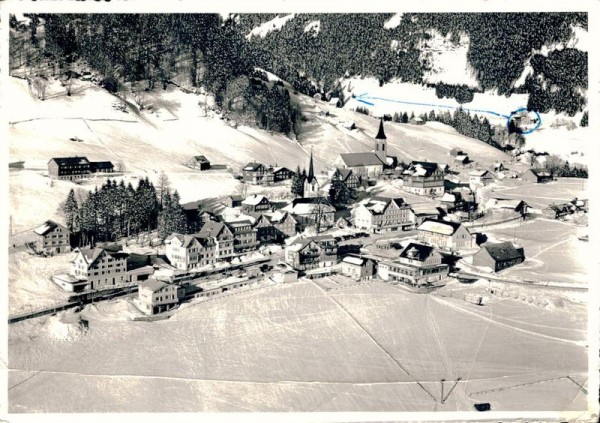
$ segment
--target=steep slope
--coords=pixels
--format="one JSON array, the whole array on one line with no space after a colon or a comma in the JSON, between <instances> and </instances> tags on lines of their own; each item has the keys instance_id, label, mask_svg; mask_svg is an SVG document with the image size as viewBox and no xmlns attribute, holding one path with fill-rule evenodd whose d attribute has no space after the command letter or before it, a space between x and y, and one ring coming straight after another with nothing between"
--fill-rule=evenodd
<instances>
[{"instance_id":1,"label":"steep slope","mask_svg":"<svg viewBox=\"0 0 600 423\"><path fill-rule=\"evenodd\" d=\"M241 126L236 129L217 117L204 117L204 96L184 93L175 88L147 93L146 110L139 112L130 98L126 106L114 96L92 84L78 83L73 95L68 98L58 83L50 86L46 102L31 97L25 81L12 77L8 89L14 105L9 112L10 129L9 151L10 161L25 160L25 170L12 173L10 181L11 210L15 232L27 230L48 218L61 219L57 209L70 189L91 190L103 183L105 178L99 177L78 184L64 181L52 183L44 176L50 157L85 155L91 160L110 160L125 171L122 178L136 185L139 178L148 177L156 183L161 172L166 172L173 188L178 190L183 203L237 192L242 186L234 177L249 160L294 168L307 166L310 150L314 150L316 173L323 174L330 168L340 153L371 151L378 123L376 119L348 110L337 108L303 95L291 95L301 108L305 118L297 142L278 134ZM473 160L482 165L488 165L495 161L508 160L508 156L484 143L458 134L451 128L435 122L419 127L404 124L386 123L390 154L397 155L400 161L430 160L451 164L450 149L458 147L468 152ZM222 169L201 172L190 169L185 164L195 155L206 155L213 164L224 165ZM358 129L346 130L340 123L353 120ZM329 110L330 117L319 116L319 109ZM253 187L250 192L261 188Z\"/></svg>"}]
</instances>

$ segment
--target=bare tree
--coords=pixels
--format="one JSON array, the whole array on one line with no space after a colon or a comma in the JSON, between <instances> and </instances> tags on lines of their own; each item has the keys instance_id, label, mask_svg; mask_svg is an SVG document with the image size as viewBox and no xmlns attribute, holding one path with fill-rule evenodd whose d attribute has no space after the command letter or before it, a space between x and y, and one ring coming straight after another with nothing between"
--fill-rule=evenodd
<instances>
[{"instance_id":1,"label":"bare tree","mask_svg":"<svg viewBox=\"0 0 600 423\"><path fill-rule=\"evenodd\" d=\"M159 176L157 187L157 189L159 196L159 200L161 207L163 204L163 199L165 195L170 193L170 182L166 174L162 171Z\"/></svg>"},{"instance_id":2,"label":"bare tree","mask_svg":"<svg viewBox=\"0 0 600 423\"><path fill-rule=\"evenodd\" d=\"M125 165L123 161L118 161L116 165L116 168L117 172L124 172L126 169Z\"/></svg>"}]
</instances>

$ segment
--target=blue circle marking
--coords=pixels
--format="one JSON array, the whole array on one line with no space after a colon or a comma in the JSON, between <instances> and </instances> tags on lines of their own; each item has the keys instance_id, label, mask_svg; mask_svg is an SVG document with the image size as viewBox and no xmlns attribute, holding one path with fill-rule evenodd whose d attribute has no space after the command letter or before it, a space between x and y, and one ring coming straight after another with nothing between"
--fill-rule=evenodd
<instances>
[{"instance_id":1,"label":"blue circle marking","mask_svg":"<svg viewBox=\"0 0 600 423\"><path fill-rule=\"evenodd\" d=\"M528 112L534 112L537 118L537 122L536 126L526 131L521 132L522 136L523 135L529 134L537 130L540 126L542 121L540 115L537 111L533 110L529 110L526 108L520 108L516 110L510 113L510 114L507 118L507 127L510 128L510 121L512 117L518 113L525 111Z\"/></svg>"}]
</instances>

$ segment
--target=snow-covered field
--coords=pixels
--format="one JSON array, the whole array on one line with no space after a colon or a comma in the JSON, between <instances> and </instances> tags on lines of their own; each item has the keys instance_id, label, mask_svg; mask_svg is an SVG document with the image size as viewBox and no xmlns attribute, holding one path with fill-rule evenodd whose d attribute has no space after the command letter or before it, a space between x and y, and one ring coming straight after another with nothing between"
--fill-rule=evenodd
<instances>
[{"instance_id":1,"label":"snow-covered field","mask_svg":"<svg viewBox=\"0 0 600 423\"><path fill-rule=\"evenodd\" d=\"M471 410L474 402L491 402L493 410L584 410L585 399L566 375L585 385L586 359L585 335L578 331L564 331L566 327L580 328L584 307L530 313L523 302L502 299L507 306L478 307L456 299L414 294L378 282L349 286L327 293L309 281L270 287L183 307L169 320L150 323L127 321L128 307L122 300L87 307L81 315L89 321L89 330L71 342L57 340L46 318L34 319L9 326L9 407L11 412L166 411L438 411ZM446 393L457 377L462 378L443 406L440 402L440 379L446 378ZM501 392L479 392L502 387L514 387ZM560 378L539 384L535 382Z\"/></svg>"}]
</instances>

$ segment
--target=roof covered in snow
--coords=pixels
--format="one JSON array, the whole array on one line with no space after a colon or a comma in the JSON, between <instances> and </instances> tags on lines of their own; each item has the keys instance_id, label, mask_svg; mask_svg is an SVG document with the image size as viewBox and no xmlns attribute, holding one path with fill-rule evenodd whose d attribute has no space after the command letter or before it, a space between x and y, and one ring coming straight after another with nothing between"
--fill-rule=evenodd
<instances>
[{"instance_id":1,"label":"roof covered in snow","mask_svg":"<svg viewBox=\"0 0 600 423\"><path fill-rule=\"evenodd\" d=\"M424 231L436 233L450 236L454 234L462 225L460 223L444 221L436 220L425 220L417 229L420 231Z\"/></svg>"},{"instance_id":2,"label":"roof covered in snow","mask_svg":"<svg viewBox=\"0 0 600 423\"><path fill-rule=\"evenodd\" d=\"M254 195L249 197L242 201L242 204L251 205L255 206L259 204L265 199L268 203L268 199L263 195L257 194Z\"/></svg>"},{"instance_id":3,"label":"roof covered in snow","mask_svg":"<svg viewBox=\"0 0 600 423\"><path fill-rule=\"evenodd\" d=\"M53 230L58 227L60 227L64 229L64 227L53 221L49 220L48 220L38 227L34 229L34 232L39 235L45 235Z\"/></svg>"},{"instance_id":4,"label":"roof covered in snow","mask_svg":"<svg viewBox=\"0 0 600 423\"><path fill-rule=\"evenodd\" d=\"M495 261L506 261L515 259L520 258L524 258L524 252L522 248L516 248L512 243L508 242L504 242L500 243L487 243L483 245L483 247Z\"/></svg>"}]
</instances>

